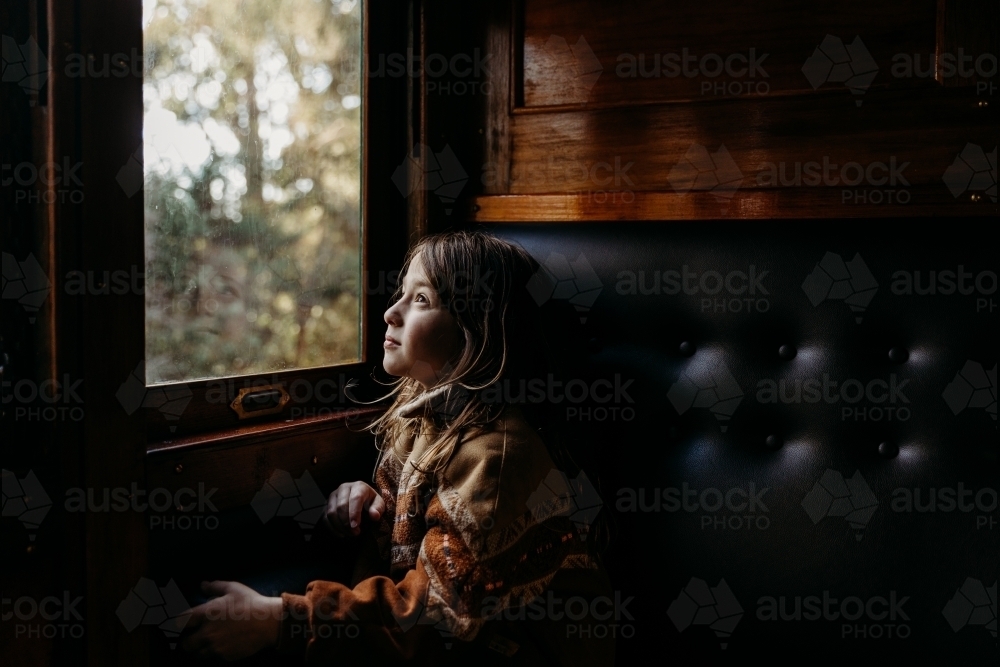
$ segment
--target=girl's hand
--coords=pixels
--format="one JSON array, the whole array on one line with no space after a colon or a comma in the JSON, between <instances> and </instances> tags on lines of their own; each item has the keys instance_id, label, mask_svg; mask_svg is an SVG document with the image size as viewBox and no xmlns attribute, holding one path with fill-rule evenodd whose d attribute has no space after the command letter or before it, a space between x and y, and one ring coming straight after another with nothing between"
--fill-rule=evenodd
<instances>
[{"instance_id":1,"label":"girl's hand","mask_svg":"<svg viewBox=\"0 0 1000 667\"><path fill-rule=\"evenodd\" d=\"M337 535L344 536L349 534L356 535L360 534L363 514L375 521L379 520L386 509L385 503L381 497L372 487L360 481L340 485L330 496L325 517L328 525Z\"/></svg>"},{"instance_id":2,"label":"girl's hand","mask_svg":"<svg viewBox=\"0 0 1000 667\"><path fill-rule=\"evenodd\" d=\"M246 658L277 643L281 626L283 611L282 599L263 596L247 586L236 582L216 581L202 583L201 589L205 594L219 596L191 610L189 619L185 627L185 632L193 631L182 641L182 647L189 652L196 652L205 657L217 657L230 661Z\"/></svg>"}]
</instances>

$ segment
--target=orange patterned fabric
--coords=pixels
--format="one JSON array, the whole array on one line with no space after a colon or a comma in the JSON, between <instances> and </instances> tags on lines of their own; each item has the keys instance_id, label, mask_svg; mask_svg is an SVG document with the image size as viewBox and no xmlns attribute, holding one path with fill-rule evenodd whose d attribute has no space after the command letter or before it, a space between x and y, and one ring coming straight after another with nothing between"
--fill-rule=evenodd
<instances>
[{"instance_id":1,"label":"orange patterned fabric","mask_svg":"<svg viewBox=\"0 0 1000 667\"><path fill-rule=\"evenodd\" d=\"M515 409L509 408L491 425L464 433L448 465L436 475L421 474L413 465L437 433L428 427L412 439L406 460L400 463L390 452L384 455L375 475L376 486L388 507L376 531L380 556L388 566L389 576L368 577L352 588L333 582L312 582L304 596L284 594L287 616L282 628L281 648L304 652L308 662L377 655L404 659L416 655L426 644L449 647L477 643L502 654L516 655L524 642L503 637L495 620L505 610L522 607L546 591L558 573L570 570L598 571L587 554L586 527L575 520L572 494L557 483L566 479L555 467L542 441Z\"/></svg>"}]
</instances>

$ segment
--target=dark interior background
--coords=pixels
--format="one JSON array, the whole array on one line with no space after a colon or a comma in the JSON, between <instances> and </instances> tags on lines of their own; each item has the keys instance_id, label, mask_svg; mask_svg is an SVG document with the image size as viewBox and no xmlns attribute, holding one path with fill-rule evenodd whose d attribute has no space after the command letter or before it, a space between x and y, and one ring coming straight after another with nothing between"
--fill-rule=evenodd
<instances>
[{"instance_id":1,"label":"dark interior background","mask_svg":"<svg viewBox=\"0 0 1000 667\"><path fill-rule=\"evenodd\" d=\"M624 387L609 403L594 392L578 403L555 405L565 439L597 490L610 537L604 559L627 614L595 632L618 632L617 663L742 664L754 656L780 663L935 659L954 664L992 664L996 657L997 505L996 365L998 336L996 223L997 3L978 0L911 0L757 4L503 0L480 2L368 2L369 57L405 52L486 58L483 69L369 79L366 168L369 271L397 269L407 244L429 232L480 226L523 246L538 260L553 291L535 295L548 318L555 381ZM19 479L34 470L56 503L35 535L5 511L3 519L3 598L84 595L84 637L23 639L5 618L1 650L13 665L161 665L183 660L156 629L125 630L115 611L139 577L177 581L192 602L201 578L240 578L269 593L300 589L314 577L343 578L352 556L322 533L284 518L264 523L250 503L275 470L310 474L324 494L345 480L369 478L376 450L362 427L378 411L344 411L332 418L291 420L287 414L241 423L227 409L211 413L198 386L188 418L171 437L154 409L124 416L113 395L142 351L142 299L50 299L32 323L16 300L3 299L3 467ZM70 269L105 269L142 263L141 202L124 199L112 179L141 136L141 81L68 81L55 74L33 104L14 83L3 82L3 164L65 156L87 164L86 205L43 206L3 187L2 251L20 258L34 252L54 283ZM3 33L19 44L32 35L54 60L68 52L124 52L141 45L137 3L19 0L0 7ZM220 529L177 535L151 529L144 515L63 512L58 503L67 488L129 486L217 486ZM80 422L24 422L10 413L6 383L64 376L84 379L87 418ZM906 182L826 183L791 181L797 164L898 164ZM882 618L878 599L870 616L792 620L797 600L893 598L906 617ZM721 75L692 63L691 76L667 74L666 56L757 54L768 76ZM754 489L761 503L753 508L714 506L714 498ZM412 194L402 197L391 175L410 156ZM386 294L369 300L369 335L377 340ZM448 147L462 167L443 174L430 159ZM683 489L698 491L688 511L662 501ZM831 68L838 57L858 77L850 88ZM961 72L944 66L960 53L977 57ZM829 400L795 388L828 382ZM349 372L367 382L378 355ZM642 56L648 76L619 68ZM776 620L768 620L769 599L783 600ZM788 183L763 177L783 164ZM917 75L893 67L916 62ZM964 289L949 287L964 272ZM964 505L949 504L964 489Z\"/></svg>"}]
</instances>

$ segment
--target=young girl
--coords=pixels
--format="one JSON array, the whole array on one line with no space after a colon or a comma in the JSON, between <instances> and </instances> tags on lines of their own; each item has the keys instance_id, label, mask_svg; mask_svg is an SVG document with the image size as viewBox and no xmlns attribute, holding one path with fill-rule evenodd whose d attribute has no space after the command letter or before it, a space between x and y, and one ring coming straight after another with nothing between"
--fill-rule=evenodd
<instances>
[{"instance_id":1,"label":"young girl","mask_svg":"<svg viewBox=\"0 0 1000 667\"><path fill-rule=\"evenodd\" d=\"M614 633L591 633L591 625L606 623L611 610L607 580L592 553L594 540L574 503L573 473L555 462L563 457L539 437L545 406L529 404L517 388L541 369L543 346L537 336L537 309L525 286L539 266L523 249L483 233L457 232L424 238L410 251L393 305L385 312L384 370L398 378L393 406L373 425L381 451L374 488L360 481L342 485L330 495L327 518L334 531L360 537L364 522L373 523L371 556L360 559L353 587L323 580L310 583L304 595L288 594L269 599L234 581L205 584L205 592L220 596L191 611L185 648L236 660L269 646L303 655L308 663L342 664L415 658L425 665L474 660L482 664L612 664Z\"/></svg>"}]
</instances>

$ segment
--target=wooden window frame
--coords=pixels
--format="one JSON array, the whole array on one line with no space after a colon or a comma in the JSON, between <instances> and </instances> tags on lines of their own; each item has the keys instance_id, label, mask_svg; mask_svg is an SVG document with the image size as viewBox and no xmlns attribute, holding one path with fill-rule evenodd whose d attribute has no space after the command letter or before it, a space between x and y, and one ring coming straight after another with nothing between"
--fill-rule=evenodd
<instances>
[{"instance_id":1,"label":"wooden window frame","mask_svg":"<svg viewBox=\"0 0 1000 667\"><path fill-rule=\"evenodd\" d=\"M289 411L241 421L226 402L209 404L204 396L209 381L185 383L192 396L179 421L169 421L153 407L127 414L115 395L145 354L144 330L145 298L141 293L116 296L83 295L70 301L53 290L40 317L47 375L54 378L66 373L84 379L87 420L64 430L63 459L80 485L94 489L124 487L134 483L168 485L171 478L183 479L181 471L204 465L233 491L219 509L248 503L256 478L272 469L310 463L328 472L360 447L372 444L359 427L385 408L365 406L290 420ZM144 266L143 197L127 197L114 178L143 140L142 77L70 78L52 68L35 134L45 160L66 156L82 162L87 201L81 207L56 200L41 211L43 246L50 282L57 285L67 270L102 272L130 265ZM363 276L397 270L409 244L428 228L422 221L426 193L422 188L403 198L390 178L412 145L421 138L420 82L404 78L366 78L363 88L362 155ZM149 576L149 535L145 517L139 512L88 513L74 516L67 533L74 563L68 580L83 589L86 602L86 662L95 665L148 665L150 641L145 631L127 632L114 611L140 578ZM95 58L142 51L142 3L137 0L108 0L98 3L37 0L40 43L51 63L62 63L73 53ZM382 313L389 294L367 295L362 284L362 363L234 378L232 387L299 379L314 383L330 376L369 377L377 362L383 330ZM403 4L389 0L363 1L363 46L366 53L400 52L421 42L420 0ZM305 410L330 406L315 400L294 405Z\"/></svg>"}]
</instances>

